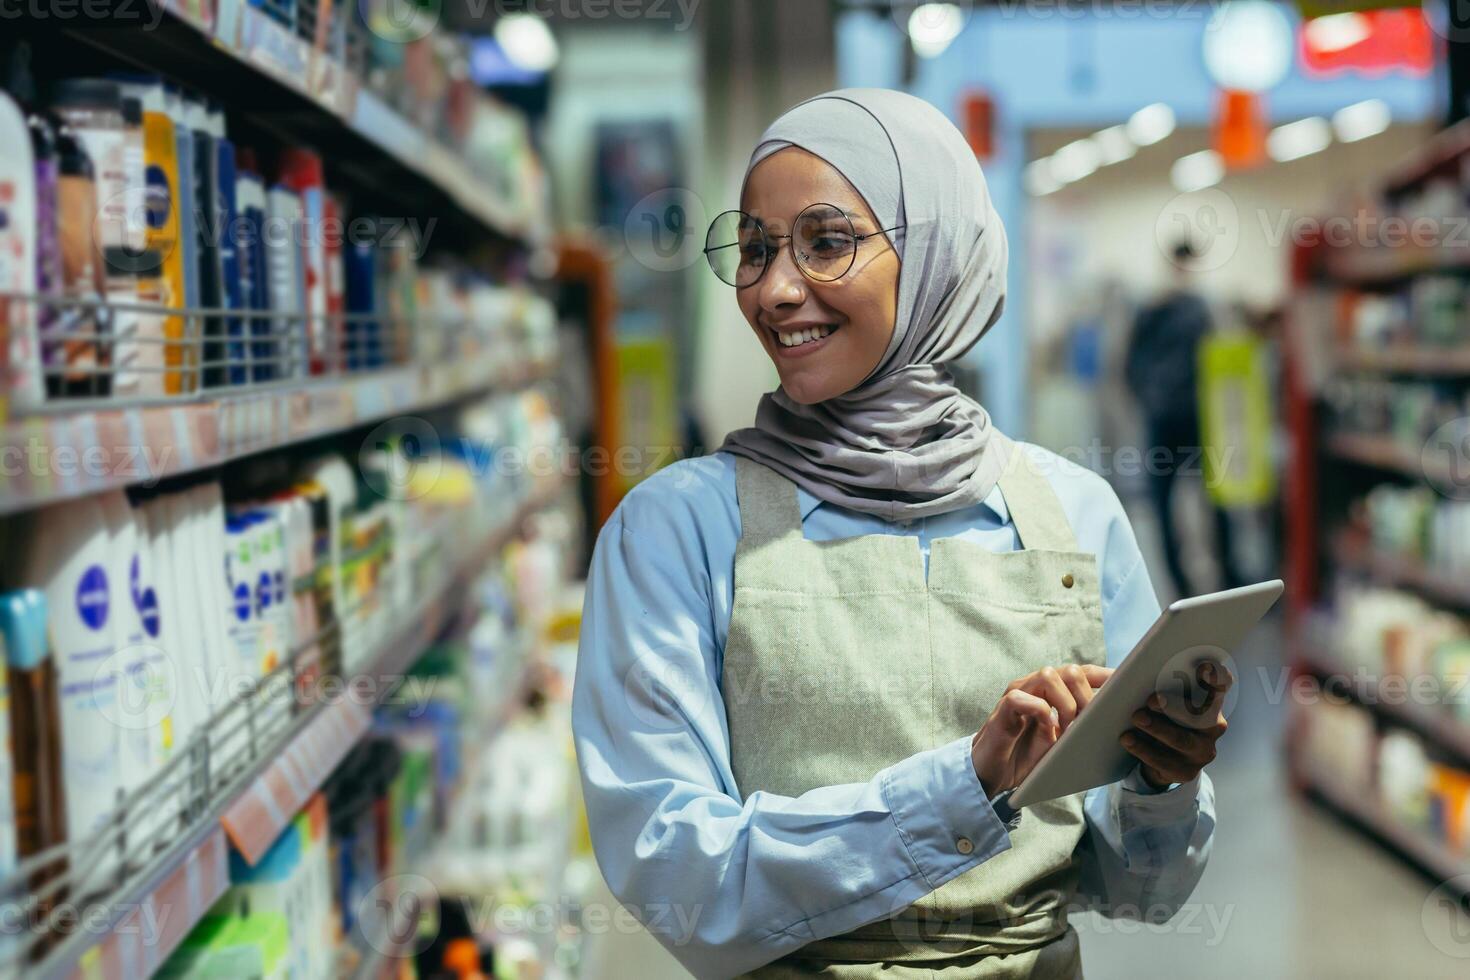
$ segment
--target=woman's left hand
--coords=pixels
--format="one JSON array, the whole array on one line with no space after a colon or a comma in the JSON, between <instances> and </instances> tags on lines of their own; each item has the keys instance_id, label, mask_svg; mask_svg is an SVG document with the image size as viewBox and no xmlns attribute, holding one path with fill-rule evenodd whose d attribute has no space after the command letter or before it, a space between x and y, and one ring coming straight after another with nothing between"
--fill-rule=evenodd
<instances>
[{"instance_id":1,"label":"woman's left hand","mask_svg":"<svg viewBox=\"0 0 1470 980\"><path fill-rule=\"evenodd\" d=\"M1143 777L1154 789L1166 789L1170 784L1190 782L1216 755L1216 743L1229 727L1221 709L1226 696L1234 681L1228 670L1217 662L1209 661L1199 665L1196 678L1206 697L1199 707L1171 705L1163 695L1156 693L1132 717L1134 726L1120 738L1124 748L1139 761ZM1182 724L1174 719L1183 716L1189 716L1188 724Z\"/></svg>"}]
</instances>

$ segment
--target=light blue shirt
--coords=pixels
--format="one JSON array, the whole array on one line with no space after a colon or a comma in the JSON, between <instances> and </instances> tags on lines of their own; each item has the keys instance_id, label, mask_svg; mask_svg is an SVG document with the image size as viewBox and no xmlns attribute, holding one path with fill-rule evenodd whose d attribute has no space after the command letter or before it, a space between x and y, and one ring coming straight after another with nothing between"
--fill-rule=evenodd
<instances>
[{"instance_id":1,"label":"light blue shirt","mask_svg":"<svg viewBox=\"0 0 1470 980\"><path fill-rule=\"evenodd\" d=\"M794 798L741 790L733 777L720 677L733 600L734 557L740 530L733 456L721 453L672 464L630 491L600 533L589 572L573 701L573 726L594 850L610 890L695 976L720 978L747 971L807 944L893 914L947 881L1010 848L1008 831L988 802L971 763L969 735L898 762L863 783L819 787ZM1109 916L1163 921L1187 900L1206 864L1214 825L1213 792L1207 776L1152 794L1136 770L1126 780L1087 794L1087 833L1080 844L1082 903ZM1038 447L1025 445L1056 492L1081 549L1098 557L1107 663L1116 666L1158 616L1159 606L1126 513L1103 478ZM870 534L916 536L926 564L933 539L962 537L998 552L1017 550L1018 537L998 487L982 504L903 525L831 505L797 490L806 538L828 540ZM962 837L974 843L968 854L955 846Z\"/></svg>"}]
</instances>

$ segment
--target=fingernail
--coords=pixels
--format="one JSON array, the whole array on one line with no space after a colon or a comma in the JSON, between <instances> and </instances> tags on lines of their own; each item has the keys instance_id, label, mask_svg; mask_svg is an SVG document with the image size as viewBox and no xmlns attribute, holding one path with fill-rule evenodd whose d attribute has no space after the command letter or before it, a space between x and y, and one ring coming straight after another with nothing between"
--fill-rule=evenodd
<instances>
[{"instance_id":1,"label":"fingernail","mask_svg":"<svg viewBox=\"0 0 1470 980\"><path fill-rule=\"evenodd\" d=\"M1164 705L1164 699L1159 693L1154 693L1148 700L1148 706L1160 710Z\"/></svg>"},{"instance_id":2,"label":"fingernail","mask_svg":"<svg viewBox=\"0 0 1470 980\"><path fill-rule=\"evenodd\" d=\"M1122 744L1131 748L1136 742L1136 737L1131 734L1124 734L1121 739Z\"/></svg>"},{"instance_id":3,"label":"fingernail","mask_svg":"<svg viewBox=\"0 0 1470 980\"><path fill-rule=\"evenodd\" d=\"M1152 719L1150 715L1146 713L1140 713L1135 716L1135 723L1141 727L1148 728L1152 723Z\"/></svg>"}]
</instances>

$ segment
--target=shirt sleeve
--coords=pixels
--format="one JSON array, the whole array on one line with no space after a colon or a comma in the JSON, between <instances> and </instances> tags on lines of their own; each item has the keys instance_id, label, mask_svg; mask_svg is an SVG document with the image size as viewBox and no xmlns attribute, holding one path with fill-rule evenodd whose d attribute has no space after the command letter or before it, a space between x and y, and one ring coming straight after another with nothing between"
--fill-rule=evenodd
<instances>
[{"instance_id":1,"label":"shirt sleeve","mask_svg":"<svg viewBox=\"0 0 1470 980\"><path fill-rule=\"evenodd\" d=\"M1079 901L1108 917L1160 922L1170 919L1189 898L1205 869L1211 848L1215 818L1213 786L1204 772L1191 781L1159 792L1151 789L1136 768L1122 781L1090 791L1085 800L1087 832L1078 849L1082 860ZM1104 605L1104 627L1110 667L1119 664L1161 611L1143 561L1130 532L1125 537L1134 555L1131 568L1121 579L1113 596Z\"/></svg>"},{"instance_id":2,"label":"shirt sleeve","mask_svg":"<svg viewBox=\"0 0 1470 980\"><path fill-rule=\"evenodd\" d=\"M599 535L588 579L573 700L573 728L594 852L611 892L696 977L725 977L748 971L816 939L836 935L891 914L1011 846L1007 832L987 800L970 761L968 736L910 757L858 783L821 787L792 798L758 791L742 798L731 771L707 574L696 527L680 532L678 519L638 516L636 529L626 517L627 500Z\"/></svg>"}]
</instances>

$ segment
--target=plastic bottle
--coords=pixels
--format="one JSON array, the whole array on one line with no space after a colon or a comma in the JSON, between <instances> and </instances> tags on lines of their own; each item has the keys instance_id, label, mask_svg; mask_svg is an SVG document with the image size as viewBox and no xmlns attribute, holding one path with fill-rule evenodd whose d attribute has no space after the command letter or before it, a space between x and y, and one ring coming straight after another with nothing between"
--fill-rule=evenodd
<instances>
[{"instance_id":1,"label":"plastic bottle","mask_svg":"<svg viewBox=\"0 0 1470 980\"><path fill-rule=\"evenodd\" d=\"M304 218L304 234L301 251L304 271L307 353L310 375L322 374L327 368L329 325L325 318L328 311L325 236L325 186L322 160L318 155L302 148L288 148L281 154L279 183L300 196Z\"/></svg>"},{"instance_id":2,"label":"plastic bottle","mask_svg":"<svg viewBox=\"0 0 1470 980\"><path fill-rule=\"evenodd\" d=\"M24 589L0 595L0 633L4 636L9 675L10 705L9 735L13 756L13 784L18 854L23 858L38 853L67 840L67 821L61 740L59 688L55 663L48 640L45 595L38 589ZM33 885L54 875L55 868L33 879Z\"/></svg>"},{"instance_id":3,"label":"plastic bottle","mask_svg":"<svg viewBox=\"0 0 1470 980\"><path fill-rule=\"evenodd\" d=\"M190 310L199 308L199 244L197 206L195 198L195 162L194 133L185 101L177 88L165 84L165 105L174 129L176 148L177 180L174 186L175 209L178 215L178 251L181 257L183 288L182 306ZM199 378L194 368L197 364L197 352L189 345L170 350L170 363L180 367L179 378L180 391L171 393L186 393L198 390ZM201 327L196 319L185 318L182 338L197 338Z\"/></svg>"},{"instance_id":4,"label":"plastic bottle","mask_svg":"<svg viewBox=\"0 0 1470 980\"><path fill-rule=\"evenodd\" d=\"M119 728L114 722L118 681L114 658L116 605L111 580L112 559L108 527L101 504L93 497L52 505L35 515L21 563L23 580L40 584L45 595L51 641L55 652L60 692L60 725L69 839L88 842L106 829L119 796ZM116 853L103 848L95 872L100 876L116 866Z\"/></svg>"},{"instance_id":5,"label":"plastic bottle","mask_svg":"<svg viewBox=\"0 0 1470 980\"><path fill-rule=\"evenodd\" d=\"M0 293L29 293L35 288L37 199L35 164L27 121L19 106L0 91L0 144L11 148L0 157ZM35 408L44 398L38 387L39 369L36 352L39 348L33 303L0 297L0 338L4 338L0 353L5 359L5 383L0 393L20 407Z\"/></svg>"},{"instance_id":6,"label":"plastic bottle","mask_svg":"<svg viewBox=\"0 0 1470 980\"><path fill-rule=\"evenodd\" d=\"M108 394L110 386L102 339L110 331L110 319L99 304L105 294L105 263L95 230L98 205L95 175L89 155L69 126L63 125L58 134L59 166L57 215L61 250L62 292L66 297L79 303L62 308L55 330L62 339L55 343L43 340L42 353L49 395L64 397Z\"/></svg>"},{"instance_id":7,"label":"plastic bottle","mask_svg":"<svg viewBox=\"0 0 1470 980\"><path fill-rule=\"evenodd\" d=\"M150 697L148 671L151 644L144 627L140 606L134 597L138 572L138 528L125 493L119 489L99 495L97 499L102 509L110 537L110 557L108 577L114 634L114 666L117 673L116 708L108 720L119 730L119 784L125 796L144 784L152 773L153 749L148 715Z\"/></svg>"},{"instance_id":8,"label":"plastic bottle","mask_svg":"<svg viewBox=\"0 0 1470 980\"><path fill-rule=\"evenodd\" d=\"M219 226L217 237L220 261L220 306L226 310L241 310L244 305L240 263L237 188L238 174L234 144L226 136L223 112L211 103L208 116L211 135L215 139L216 162L216 197ZM205 384L211 387L211 376L215 385L237 385L246 382L244 335L244 319L238 316L225 316L221 325L221 332L224 339L220 352L222 362L212 373L206 369Z\"/></svg>"},{"instance_id":9,"label":"plastic bottle","mask_svg":"<svg viewBox=\"0 0 1470 980\"><path fill-rule=\"evenodd\" d=\"M214 310L221 306L221 276L220 236L223 231L219 202L219 156L208 113L203 104L195 100L185 99L186 114L193 133L194 162L192 195L195 217L197 303L200 308ZM197 338L203 342L191 351L195 358L193 365L201 371L200 382L208 387L209 365L222 359L220 340L223 325L218 316L200 317Z\"/></svg>"},{"instance_id":10,"label":"plastic bottle","mask_svg":"<svg viewBox=\"0 0 1470 980\"><path fill-rule=\"evenodd\" d=\"M52 110L79 137L93 163L100 209L96 220L101 247L119 246L139 253L146 245L146 184L142 105L137 99L125 97L117 82L104 79L68 79L53 84L49 91Z\"/></svg>"},{"instance_id":11,"label":"plastic bottle","mask_svg":"<svg viewBox=\"0 0 1470 980\"><path fill-rule=\"evenodd\" d=\"M179 137L170 110L168 91L160 79L144 75L131 75L116 79L125 94L139 99L142 105L147 194L146 203L147 247L158 254L157 285L151 283L150 267L140 262L140 300L175 309L187 306L186 257L181 238L181 211L187 209L187 198L181 195L178 149ZM179 369L184 359L184 347L179 343L185 336L185 321L181 315L170 314L145 325L137 357L140 368L138 392L145 395L180 394L185 388ZM153 343L149 338L174 341L170 343Z\"/></svg>"},{"instance_id":12,"label":"plastic bottle","mask_svg":"<svg viewBox=\"0 0 1470 980\"><path fill-rule=\"evenodd\" d=\"M272 334L275 339L276 378L301 378L307 375L308 357L304 317L306 310L304 264L300 242L303 231L304 214L300 196L285 187L272 187L268 195L268 228L265 241L272 310L277 315L272 322Z\"/></svg>"},{"instance_id":13,"label":"plastic bottle","mask_svg":"<svg viewBox=\"0 0 1470 980\"><path fill-rule=\"evenodd\" d=\"M237 183L237 204L240 216L239 247L243 305L246 310L265 312L270 310L269 272L267 266L264 237L267 218L267 200L264 182L246 163L246 152L241 150L241 165ZM270 380L274 375L275 366L271 361L272 346L269 341L271 322L268 316L251 316L248 321L248 334L251 339L248 347L249 379L256 382Z\"/></svg>"},{"instance_id":14,"label":"plastic bottle","mask_svg":"<svg viewBox=\"0 0 1470 980\"><path fill-rule=\"evenodd\" d=\"M326 368L329 373L340 373L346 370L343 345L345 333L343 318L347 311L343 232L345 211L337 197L330 193L326 195L324 212L326 217L325 256L326 297L328 318L324 325L326 329Z\"/></svg>"}]
</instances>

